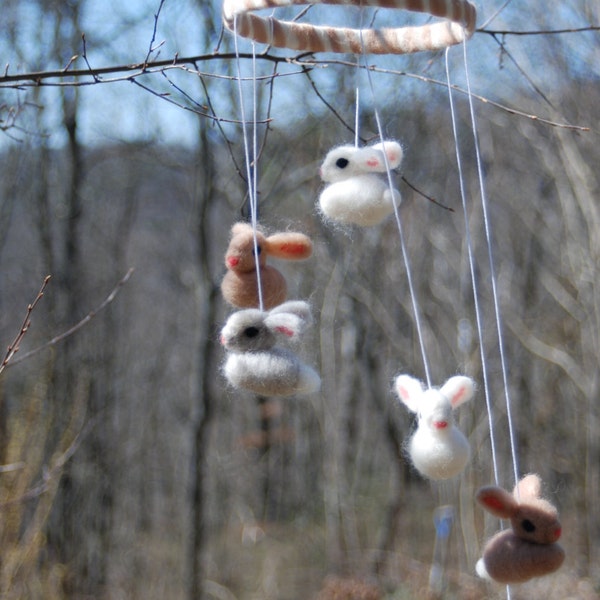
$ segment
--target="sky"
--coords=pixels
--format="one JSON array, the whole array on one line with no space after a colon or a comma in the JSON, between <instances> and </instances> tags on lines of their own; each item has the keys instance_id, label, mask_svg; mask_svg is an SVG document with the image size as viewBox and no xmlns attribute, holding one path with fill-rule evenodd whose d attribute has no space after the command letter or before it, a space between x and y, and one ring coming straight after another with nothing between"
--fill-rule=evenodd
<instances>
[{"instance_id":1,"label":"sky","mask_svg":"<svg viewBox=\"0 0 600 600\"><path fill-rule=\"evenodd\" d=\"M78 55L71 68L84 68L82 36L85 32L87 61L94 67L138 63L147 57L160 0L136 0L126 3L115 0L81 0L80 31L72 31L66 24L42 14L35 0L7 0L3 27L13 35L0 36L0 59L10 73L63 68L73 55ZM509 104L515 89L541 91L549 98L572 76L599 78L589 65L599 65L599 32L558 36L499 36L496 41L490 35L476 34L467 45L473 91ZM79 133L84 144L100 145L118 141L153 141L194 146L197 129L196 117L192 113L127 81L80 87L80 112ZM159 15L152 59L203 54L216 49L220 30L220 4L209 5L201 0L165 0ZM426 54L369 58L369 62L387 69L416 74L417 79L393 75L373 75L376 93L369 89L367 77L361 76L358 83L366 107L402 102L404 96L426 102L432 86L422 78L444 80L443 56ZM578 27L587 26L600 10L585 0L576 0L553 4L551 10L540 10L538 2L476 2L479 26L495 15L488 28L513 30ZM283 128L303 118L303 109L321 110L323 106L311 91L309 83L303 76L280 78L276 83L272 116ZM56 88L17 91L0 89L0 104L35 102L42 114L43 137L54 147L65 143L59 127L60 91ZM231 61L210 61L198 66L206 75L215 108L225 120L239 119L241 115L236 80L216 78L237 72ZM165 76L158 74L146 75L139 81L158 94L170 93L169 100L187 105L207 103L197 74L172 70ZM349 18L356 25L362 17L356 8L323 6L310 11L310 22L342 23ZM323 93L333 105L340 104L336 77L330 77L333 70L351 68L334 65L316 70L314 77ZM397 10L380 12L375 18L387 26L421 21L423 16ZM461 48L452 48L450 59L453 82L465 85ZM241 76L252 78L251 61L240 61ZM257 60L258 74L269 74L272 66ZM226 33L221 49L232 49L232 36ZM252 45L240 39L240 51L247 51ZM244 97L251 100L253 89L246 84ZM502 55L498 41L505 43L510 54ZM12 143L12 138L0 135L0 144ZM61 38L57 57L53 42ZM40 125L27 122L27 128Z\"/></svg>"}]
</instances>

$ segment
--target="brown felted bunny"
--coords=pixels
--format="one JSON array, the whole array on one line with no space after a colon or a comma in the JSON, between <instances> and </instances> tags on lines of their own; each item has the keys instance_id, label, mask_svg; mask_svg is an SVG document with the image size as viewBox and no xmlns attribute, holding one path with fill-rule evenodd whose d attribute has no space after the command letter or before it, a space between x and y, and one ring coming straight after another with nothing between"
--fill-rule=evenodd
<instances>
[{"instance_id":1,"label":"brown felted bunny","mask_svg":"<svg viewBox=\"0 0 600 600\"><path fill-rule=\"evenodd\" d=\"M221 289L224 299L233 306L239 308L256 308L260 306L257 281L257 266L255 258L254 229L249 223L235 223L231 231L231 239L225 257L225 263L228 270L221 284ZM267 310L285 302L287 295L287 286L284 276L275 268L266 264L267 257L270 256L281 259L294 260L304 260L312 255L312 242L305 234L294 232L286 232L276 233L267 237L260 231L256 231L256 242L259 255L258 264L263 302L263 308Z\"/></svg>"},{"instance_id":2,"label":"brown felted bunny","mask_svg":"<svg viewBox=\"0 0 600 600\"><path fill-rule=\"evenodd\" d=\"M530 474L523 477L515 487L512 495L504 489L494 486L483 487L477 492L476 499L488 512L502 519L510 519L511 528L498 533L490 539L484 547L483 556L476 565L477 574L481 577L494 580L503 584L518 583L554 572L562 565L565 555L561 546L556 543L562 533L557 510L550 502L541 497L541 480L536 474Z\"/></svg>"}]
</instances>

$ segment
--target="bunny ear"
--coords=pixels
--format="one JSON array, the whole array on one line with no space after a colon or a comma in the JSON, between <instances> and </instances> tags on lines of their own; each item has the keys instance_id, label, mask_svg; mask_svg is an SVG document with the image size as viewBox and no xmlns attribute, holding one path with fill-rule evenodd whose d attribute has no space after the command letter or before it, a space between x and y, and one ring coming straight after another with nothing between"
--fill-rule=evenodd
<instances>
[{"instance_id":1,"label":"bunny ear","mask_svg":"<svg viewBox=\"0 0 600 600\"><path fill-rule=\"evenodd\" d=\"M403 157L403 151L401 145L396 142L390 140L374 144L371 148L385 153L388 163L389 169L395 169L401 164Z\"/></svg>"},{"instance_id":2,"label":"bunny ear","mask_svg":"<svg viewBox=\"0 0 600 600\"><path fill-rule=\"evenodd\" d=\"M386 170L385 160L382 148L370 147L362 148L357 150L355 156L355 162L360 169L366 172L373 172L384 173Z\"/></svg>"},{"instance_id":3,"label":"bunny ear","mask_svg":"<svg viewBox=\"0 0 600 600\"><path fill-rule=\"evenodd\" d=\"M307 302L299 300L292 300L283 303L270 310L269 314L274 315L278 313L292 313L302 320L307 324L312 323L312 316L310 306Z\"/></svg>"},{"instance_id":4,"label":"bunny ear","mask_svg":"<svg viewBox=\"0 0 600 600\"><path fill-rule=\"evenodd\" d=\"M423 391L423 384L418 380L408 375L400 375L395 379L394 388L401 401L413 412L418 413L419 411L419 405L418 401Z\"/></svg>"},{"instance_id":5,"label":"bunny ear","mask_svg":"<svg viewBox=\"0 0 600 600\"><path fill-rule=\"evenodd\" d=\"M312 253L312 242L309 237L301 233L291 232L277 233L270 236L266 239L266 250L268 254L277 258L291 260L303 260L309 258Z\"/></svg>"},{"instance_id":6,"label":"bunny ear","mask_svg":"<svg viewBox=\"0 0 600 600\"><path fill-rule=\"evenodd\" d=\"M231 237L233 237L243 233L244 234L252 234L252 227L249 223L243 222L237 222L232 226L231 231Z\"/></svg>"},{"instance_id":7,"label":"bunny ear","mask_svg":"<svg viewBox=\"0 0 600 600\"><path fill-rule=\"evenodd\" d=\"M510 519L518 507L517 503L514 497L504 489L494 486L488 486L480 488L476 495L476 500L489 512L495 516L505 519Z\"/></svg>"},{"instance_id":8,"label":"bunny ear","mask_svg":"<svg viewBox=\"0 0 600 600\"><path fill-rule=\"evenodd\" d=\"M536 474L528 474L521 479L514 488L513 496L519 499L526 498L541 498L542 484L540 477Z\"/></svg>"},{"instance_id":9,"label":"bunny ear","mask_svg":"<svg viewBox=\"0 0 600 600\"><path fill-rule=\"evenodd\" d=\"M270 313L265 319L265 325L274 333L291 340L297 340L304 328L305 322L300 316L287 312L276 312L274 313Z\"/></svg>"},{"instance_id":10,"label":"bunny ear","mask_svg":"<svg viewBox=\"0 0 600 600\"><path fill-rule=\"evenodd\" d=\"M468 377L464 376L454 376L447 380L447 381L440 390L441 393L448 398L453 408L456 408L473 397L475 389L474 381Z\"/></svg>"}]
</instances>

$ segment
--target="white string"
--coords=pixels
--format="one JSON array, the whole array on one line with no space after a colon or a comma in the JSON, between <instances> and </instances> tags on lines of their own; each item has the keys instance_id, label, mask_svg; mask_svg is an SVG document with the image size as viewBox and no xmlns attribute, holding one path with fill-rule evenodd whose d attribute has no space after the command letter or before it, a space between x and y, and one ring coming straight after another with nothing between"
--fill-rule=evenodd
<instances>
[{"instance_id":1,"label":"white string","mask_svg":"<svg viewBox=\"0 0 600 600\"><path fill-rule=\"evenodd\" d=\"M394 199L394 188L391 170L386 152L384 147L383 153L390 195L391 195L395 218L399 234L402 255L407 275L407 279L414 316L415 325L420 348L427 387L431 389L432 385L428 360L426 352L420 317L420 308L414 286L401 218L400 217L399 210ZM374 108L374 114L379 138L383 145L384 142L383 131L370 70L367 65L366 71ZM362 56L364 57L364 43L361 28L360 33L361 44L363 52Z\"/></svg>"},{"instance_id":2,"label":"white string","mask_svg":"<svg viewBox=\"0 0 600 600\"><path fill-rule=\"evenodd\" d=\"M487 364L485 353L479 296L475 274L474 256L469 224L464 177L458 139L456 118L449 72L449 47L445 53L445 63L447 84L459 180L461 198L465 223L465 232L470 270L480 350L486 407L488 416L492 460L495 484L499 486L499 480L493 414L489 385ZM471 109L471 116L479 177L480 193L482 202L488 249L488 254L496 314L496 323L500 330L499 313L495 283L495 276L493 266L493 258L489 233L489 222L487 218L487 205L480 158L472 101L466 57L466 45L463 41L468 98ZM513 465L516 473L516 458L510 413L508 408L510 404L506 382L506 372L502 348L502 338L499 334L500 353L504 378L505 392L507 400L507 410L513 455ZM506 600L511 600L511 593L510 586L506 585Z\"/></svg>"},{"instance_id":3,"label":"white string","mask_svg":"<svg viewBox=\"0 0 600 600\"><path fill-rule=\"evenodd\" d=\"M475 272L474 256L469 224L465 186L461 155L459 148L458 139L456 117L450 79L448 58L449 50L447 47L445 54L445 64L448 93L458 172L460 192L465 223L465 233L470 271L479 344L484 386L484 392L489 424L492 460L495 484L499 486L499 480L495 436L494 423L489 384L487 362L484 346L482 321L478 289Z\"/></svg>"},{"instance_id":4,"label":"white string","mask_svg":"<svg viewBox=\"0 0 600 600\"><path fill-rule=\"evenodd\" d=\"M360 136L359 137L360 119L360 56L357 59L356 73L355 98L355 147L358 148Z\"/></svg>"},{"instance_id":5,"label":"white string","mask_svg":"<svg viewBox=\"0 0 600 600\"><path fill-rule=\"evenodd\" d=\"M477 128L469 75L466 46L463 41L463 55L467 92L475 151L484 224L488 253L491 283L498 342L504 390L511 450L515 486L519 478L518 460L511 399L508 381L508 372L504 348L501 313L499 303L499 296L497 288L497 278L495 272L495 264L492 245L490 222L488 212L487 196L485 186L482 162L480 153Z\"/></svg>"},{"instance_id":6,"label":"white string","mask_svg":"<svg viewBox=\"0 0 600 600\"><path fill-rule=\"evenodd\" d=\"M253 155L251 160L249 144L241 71L241 64L238 46L237 23L237 15L234 15L234 44L236 59L238 88L242 126L245 162L246 167L249 202L250 219L253 232L253 239L259 308L263 312L264 306L260 268L260 260L257 236L257 214L258 210L257 195L257 116L256 66L255 45L252 41L253 97Z\"/></svg>"},{"instance_id":7,"label":"white string","mask_svg":"<svg viewBox=\"0 0 600 600\"><path fill-rule=\"evenodd\" d=\"M361 55L356 56L355 83L355 147L358 148L360 140L360 73ZM364 8L361 1L359 8L359 30L361 38L361 44L362 42L362 32L364 16Z\"/></svg>"}]
</instances>

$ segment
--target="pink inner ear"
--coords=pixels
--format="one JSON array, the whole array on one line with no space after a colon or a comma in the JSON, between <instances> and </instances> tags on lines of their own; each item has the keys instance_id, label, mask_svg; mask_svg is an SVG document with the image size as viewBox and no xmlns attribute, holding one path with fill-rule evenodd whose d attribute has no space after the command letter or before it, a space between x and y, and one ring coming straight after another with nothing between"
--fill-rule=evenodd
<instances>
[{"instance_id":1,"label":"pink inner ear","mask_svg":"<svg viewBox=\"0 0 600 600\"><path fill-rule=\"evenodd\" d=\"M306 244L300 243L284 243L279 246L281 251L287 254L302 254L306 252Z\"/></svg>"},{"instance_id":2,"label":"pink inner ear","mask_svg":"<svg viewBox=\"0 0 600 600\"><path fill-rule=\"evenodd\" d=\"M491 507L489 508L502 509L504 508L504 504L497 498L493 496L486 496L482 499L485 505Z\"/></svg>"},{"instance_id":3,"label":"pink inner ear","mask_svg":"<svg viewBox=\"0 0 600 600\"><path fill-rule=\"evenodd\" d=\"M284 326L278 326L275 330L289 337L293 337L294 333L295 332L291 329Z\"/></svg>"},{"instance_id":4,"label":"pink inner ear","mask_svg":"<svg viewBox=\"0 0 600 600\"><path fill-rule=\"evenodd\" d=\"M462 385L456 393L451 399L451 403L453 407L455 407L461 404L464 400L464 399L468 392L468 388L466 385Z\"/></svg>"},{"instance_id":5,"label":"pink inner ear","mask_svg":"<svg viewBox=\"0 0 600 600\"><path fill-rule=\"evenodd\" d=\"M379 166L379 162L377 159L373 158L366 160L366 164L371 167L377 167Z\"/></svg>"},{"instance_id":6,"label":"pink inner ear","mask_svg":"<svg viewBox=\"0 0 600 600\"><path fill-rule=\"evenodd\" d=\"M397 390L402 399L410 397L408 391L404 386L398 385L397 388Z\"/></svg>"}]
</instances>

